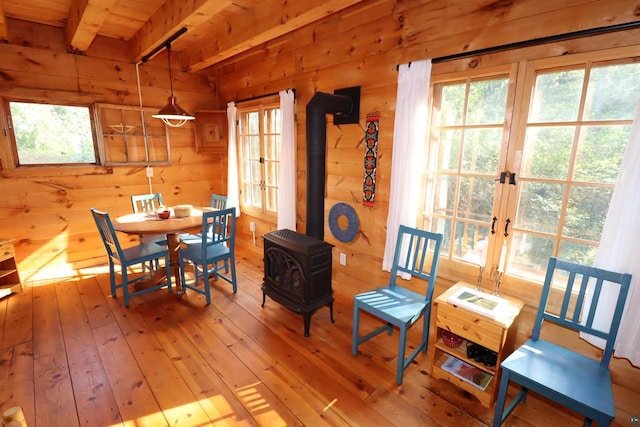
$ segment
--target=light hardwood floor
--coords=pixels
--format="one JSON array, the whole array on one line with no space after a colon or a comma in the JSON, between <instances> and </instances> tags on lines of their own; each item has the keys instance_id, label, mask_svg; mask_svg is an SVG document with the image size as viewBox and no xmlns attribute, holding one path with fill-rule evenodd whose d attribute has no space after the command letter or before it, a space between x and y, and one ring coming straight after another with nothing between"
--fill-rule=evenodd
<instances>
[{"instance_id":1,"label":"light hardwood floor","mask_svg":"<svg viewBox=\"0 0 640 427\"><path fill-rule=\"evenodd\" d=\"M238 425L291 426L295 425L382 426L482 426L491 423L493 411L480 405L474 398L446 382L430 379L428 355L419 355L416 362L406 371L402 387L395 384L395 358L398 335L382 335L362 345L359 356L351 356L352 297L355 292L345 283L335 283L335 324L330 323L328 307L318 310L311 319L311 337L304 338L302 317L268 299L264 309L261 305L262 258L254 250L237 249L238 293L234 295L226 282L214 283L211 306L205 305L203 297L192 292L179 298L162 290L133 299L130 309L122 307L122 298L111 298L108 291L108 272L83 271L76 277L45 286L26 286L23 292L0 300L0 410L16 405L23 407L28 426L178 426ZM532 396L509 420L508 425L582 425L579 419ZM417 329L410 336L410 342L419 342ZM365 317L362 322L373 326L373 320Z\"/></svg>"}]
</instances>

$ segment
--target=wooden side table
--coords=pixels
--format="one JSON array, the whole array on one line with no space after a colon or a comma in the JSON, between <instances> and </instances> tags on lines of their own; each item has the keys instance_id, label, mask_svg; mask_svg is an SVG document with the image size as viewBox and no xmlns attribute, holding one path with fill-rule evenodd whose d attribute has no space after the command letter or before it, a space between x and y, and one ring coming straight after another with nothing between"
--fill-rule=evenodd
<instances>
[{"instance_id":1,"label":"wooden side table","mask_svg":"<svg viewBox=\"0 0 640 427\"><path fill-rule=\"evenodd\" d=\"M10 294L20 292L22 288L15 258L15 250L13 244L13 239L4 239L0 238L0 298L1 298Z\"/></svg>"},{"instance_id":2,"label":"wooden side table","mask_svg":"<svg viewBox=\"0 0 640 427\"><path fill-rule=\"evenodd\" d=\"M431 376L451 382L475 396L484 406L492 406L497 395L500 373L499 368L501 361L513 351L517 332L517 320L524 303L520 300L504 296L497 297L489 293L478 292L473 285L459 282L446 291L434 301L435 325L430 341L434 346ZM495 353L496 357L495 365L488 366L467 356L467 346L476 344ZM460 345L454 348L443 339L443 330L462 338ZM484 303L491 305L495 301L499 303L491 313L484 313ZM469 294L475 295L464 301L457 297L464 296L469 297ZM452 366L458 366L458 371L454 374ZM480 302L476 308L471 301ZM463 291L471 291L463 295ZM462 379L466 375L468 379Z\"/></svg>"}]
</instances>

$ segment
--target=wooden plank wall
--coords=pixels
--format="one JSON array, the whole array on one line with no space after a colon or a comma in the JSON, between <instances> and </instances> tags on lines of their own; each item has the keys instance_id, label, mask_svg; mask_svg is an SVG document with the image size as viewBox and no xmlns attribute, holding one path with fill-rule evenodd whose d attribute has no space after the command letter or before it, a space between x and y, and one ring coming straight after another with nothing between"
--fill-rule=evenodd
<instances>
[{"instance_id":1,"label":"wooden plank wall","mask_svg":"<svg viewBox=\"0 0 640 427\"><path fill-rule=\"evenodd\" d=\"M354 293L384 282L388 275L380 270L388 205L398 64L574 31L636 21L640 4L639 0L566 0L562 2L533 0L508 1L480 0L372 0L364 7L326 19L219 64L205 76L184 74L173 60L174 91L181 105L190 111L224 108L228 101L257 96L293 87L297 92L298 230L306 230L306 202L305 105L316 91L332 93L337 88L361 86L360 125L329 126L325 213L337 202L349 202L357 211L361 229L352 243L337 242L325 226L325 239L334 245L334 288ZM14 238L23 280L33 280L51 275L62 276L73 268L103 260L103 250L88 209L95 206L119 215L131 211L129 196L149 191L143 168L127 167L71 171L62 169L16 174L6 169L8 142L0 133L0 236ZM102 102L138 105L135 65L128 62L128 46L118 41L98 39L84 55L68 54L62 30L8 19L9 43L0 44L0 95L28 93L83 96ZM206 205L211 192L226 193L226 155L195 153L193 123L170 131L172 166L154 168L153 190L162 192L168 204L189 203ZM539 57L628 45L640 51L640 35L636 30L472 58L457 63L434 65L434 73L498 64L524 58ZM375 207L362 207L364 117L371 111L380 112L380 130ZM618 416L622 419L636 413L640 397L640 370L621 359L612 362ZM165 59L162 54L140 67L144 106L159 107L165 104L169 86ZM274 229L275 225L244 216L240 218L238 242L252 248L248 221L257 221L256 263L261 259L261 234ZM520 329L521 340L530 332L533 307L528 305ZM347 268L338 265L338 251L347 253ZM451 281L439 280L438 293ZM594 351L582 342L574 343L586 351Z\"/></svg>"},{"instance_id":2,"label":"wooden plank wall","mask_svg":"<svg viewBox=\"0 0 640 427\"><path fill-rule=\"evenodd\" d=\"M0 153L2 169L0 176L0 235L16 239L15 245L23 281L63 275L75 266L94 263L96 257L103 261L105 252L90 214L91 207L109 211L113 216L131 212L130 195L149 192L149 187L144 168L120 166L105 168L50 168L24 172L10 171L7 139L3 132L0 138ZM127 43L107 39L98 39L85 55L67 54L63 30L9 19L9 44L0 44L0 95L81 98L98 102L139 106L135 64L129 63ZM190 123L181 128L169 130L172 162L171 166L155 166L152 181L153 192L162 192L166 205L185 204L208 205L211 192L226 193L226 153L195 153L194 124ZM217 108L216 94L205 77L181 72L177 56L172 62L175 94L181 105L188 111ZM162 52L152 60L139 66L144 107L163 107L169 95L169 81L166 53Z\"/></svg>"},{"instance_id":3,"label":"wooden plank wall","mask_svg":"<svg viewBox=\"0 0 640 427\"><path fill-rule=\"evenodd\" d=\"M341 201L350 204L357 212L360 228L355 240L347 243L338 242L331 234L325 220L325 239L334 245L333 289L355 293L386 281L388 276L381 269L389 196L394 117L397 83L397 65L427 58L432 58L592 28L603 27L637 20L638 1L595 1L576 0L557 2L531 0L500 2L478 0L428 1L409 0L405 1L379 0L370 2L370 7L332 17L217 65L210 77L217 81L221 104L290 88L296 88L297 109L297 226L300 233L306 230L306 181L305 106L316 91L331 93L336 89L354 86L361 86L360 124L333 126L328 115L327 142L327 164L325 194L325 219L333 205ZM459 61L434 65L433 74L499 65L525 59L540 58L620 46L629 46L640 54L640 32L632 30L474 57ZM362 206L362 198L365 115L374 111L380 112L380 126L375 207ZM640 369L632 367L626 360L614 360L612 364L619 421L635 413L640 396ZM238 224L239 240L250 245L249 220L257 223L256 256L261 256L261 234L274 230L276 225L243 215ZM525 341L531 331L536 299L528 298L519 331L519 342ZM458 276L439 281L436 293L440 293L454 280L474 281L475 277ZM598 351L581 341L574 340L573 345L586 353ZM339 252L347 253L347 267L341 266L337 261ZM558 330L556 339L570 340Z\"/></svg>"}]
</instances>

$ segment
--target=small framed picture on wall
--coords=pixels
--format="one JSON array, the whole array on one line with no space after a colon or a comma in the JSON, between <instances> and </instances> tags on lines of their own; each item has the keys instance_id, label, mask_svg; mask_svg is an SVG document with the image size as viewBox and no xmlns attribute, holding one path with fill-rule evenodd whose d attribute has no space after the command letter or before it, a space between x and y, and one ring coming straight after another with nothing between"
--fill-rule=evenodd
<instances>
[{"instance_id":1,"label":"small framed picture on wall","mask_svg":"<svg viewBox=\"0 0 640 427\"><path fill-rule=\"evenodd\" d=\"M227 115L225 110L202 110L195 112L195 130L196 152L224 152L227 148Z\"/></svg>"}]
</instances>

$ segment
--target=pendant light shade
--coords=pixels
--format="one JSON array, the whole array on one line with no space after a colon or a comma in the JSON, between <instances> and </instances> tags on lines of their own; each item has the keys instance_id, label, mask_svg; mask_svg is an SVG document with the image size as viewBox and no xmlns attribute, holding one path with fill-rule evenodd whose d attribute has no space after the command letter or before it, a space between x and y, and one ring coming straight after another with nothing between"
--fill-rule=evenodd
<instances>
[{"instance_id":1,"label":"pendant light shade","mask_svg":"<svg viewBox=\"0 0 640 427\"><path fill-rule=\"evenodd\" d=\"M181 127L188 121L196 119L195 117L179 106L173 93L171 67L171 58L170 43L166 43L169 71L171 96L168 99L168 104L157 113L151 117L162 119L165 124L171 127Z\"/></svg>"},{"instance_id":2,"label":"pendant light shade","mask_svg":"<svg viewBox=\"0 0 640 427\"><path fill-rule=\"evenodd\" d=\"M196 119L190 114L177 104L175 97L172 92L172 94L168 99L168 104L164 107L156 114L151 117L162 119L168 126L173 127L180 127L184 125L187 121Z\"/></svg>"}]
</instances>

